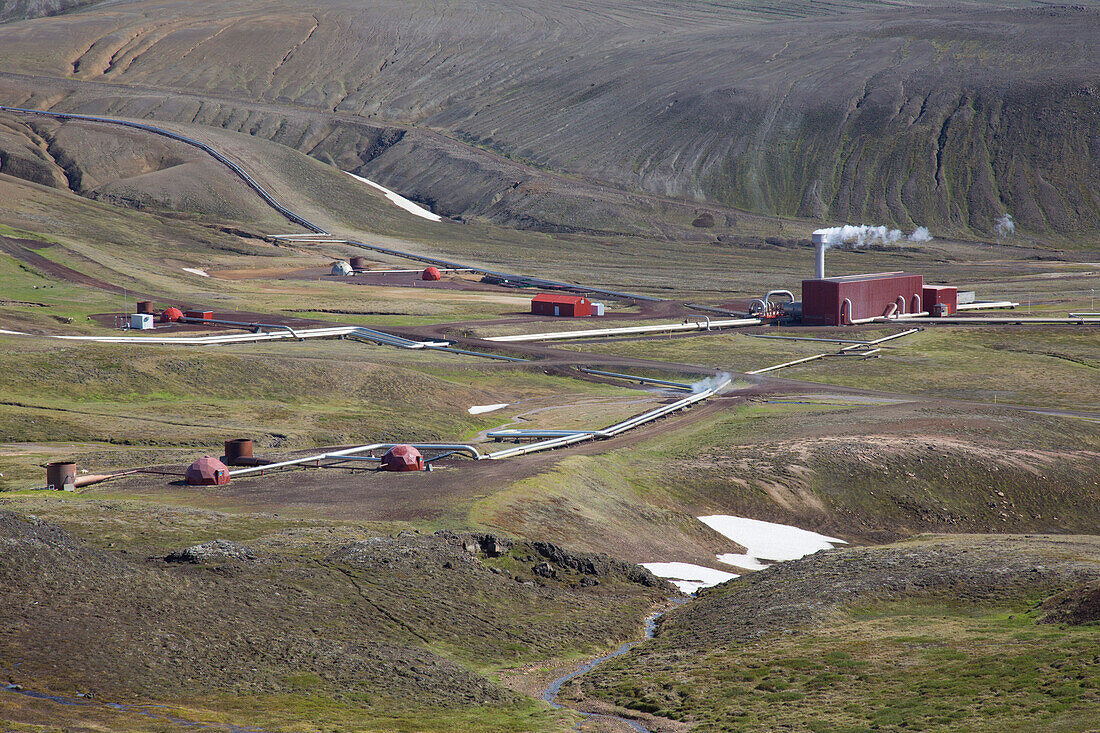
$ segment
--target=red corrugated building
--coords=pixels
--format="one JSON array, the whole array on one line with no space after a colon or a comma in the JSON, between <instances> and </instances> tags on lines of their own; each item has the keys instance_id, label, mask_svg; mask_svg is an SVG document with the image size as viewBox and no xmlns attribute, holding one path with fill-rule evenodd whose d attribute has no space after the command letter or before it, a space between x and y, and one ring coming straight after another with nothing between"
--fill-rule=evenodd
<instances>
[{"instance_id":1,"label":"red corrugated building","mask_svg":"<svg viewBox=\"0 0 1100 733\"><path fill-rule=\"evenodd\" d=\"M531 314L553 316L576 317L586 317L592 315L592 302L582 296L559 294L540 294L533 298L531 306Z\"/></svg>"},{"instance_id":2,"label":"red corrugated building","mask_svg":"<svg viewBox=\"0 0 1100 733\"><path fill-rule=\"evenodd\" d=\"M922 310L927 311L930 315L938 317L954 315L957 313L958 297L958 288L953 286L947 286L925 285L923 289L923 301Z\"/></svg>"},{"instance_id":3,"label":"red corrugated building","mask_svg":"<svg viewBox=\"0 0 1100 733\"><path fill-rule=\"evenodd\" d=\"M806 325L842 325L865 319L898 314L905 314L923 311L922 302L924 293L922 276L899 272L890 272L806 280L802 282L803 311L802 322Z\"/></svg>"}]
</instances>

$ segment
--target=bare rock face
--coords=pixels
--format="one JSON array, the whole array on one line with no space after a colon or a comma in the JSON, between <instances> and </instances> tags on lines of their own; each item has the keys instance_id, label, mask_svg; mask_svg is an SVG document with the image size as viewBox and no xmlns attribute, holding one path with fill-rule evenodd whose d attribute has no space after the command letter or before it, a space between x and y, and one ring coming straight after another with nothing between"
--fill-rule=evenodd
<instances>
[{"instance_id":1,"label":"bare rock face","mask_svg":"<svg viewBox=\"0 0 1100 733\"><path fill-rule=\"evenodd\" d=\"M544 578L557 578L557 571L552 565L547 562L542 562L535 565L531 570L534 574Z\"/></svg>"}]
</instances>

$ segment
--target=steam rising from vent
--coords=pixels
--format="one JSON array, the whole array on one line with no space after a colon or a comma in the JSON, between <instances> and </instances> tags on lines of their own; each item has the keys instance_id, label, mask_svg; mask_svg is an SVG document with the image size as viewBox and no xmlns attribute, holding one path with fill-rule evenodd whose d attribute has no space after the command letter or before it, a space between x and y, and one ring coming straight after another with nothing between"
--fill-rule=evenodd
<instances>
[{"instance_id":1,"label":"steam rising from vent","mask_svg":"<svg viewBox=\"0 0 1100 733\"><path fill-rule=\"evenodd\" d=\"M994 231L999 239L1004 239L1013 235L1015 231L1015 223L1013 220L1012 215L1007 212L995 221Z\"/></svg>"},{"instance_id":2,"label":"steam rising from vent","mask_svg":"<svg viewBox=\"0 0 1100 733\"><path fill-rule=\"evenodd\" d=\"M697 394L710 389L715 389L721 386L725 383L731 380L731 374L723 372L714 376L697 381L691 385L693 393Z\"/></svg>"},{"instance_id":3,"label":"steam rising from vent","mask_svg":"<svg viewBox=\"0 0 1100 733\"><path fill-rule=\"evenodd\" d=\"M932 237L929 231L926 227L920 226L908 237L910 241L921 243L931 241Z\"/></svg>"},{"instance_id":4,"label":"steam rising from vent","mask_svg":"<svg viewBox=\"0 0 1100 733\"><path fill-rule=\"evenodd\" d=\"M926 242L932 239L929 231L926 227L920 226L911 234L907 236L901 231L897 229L889 229L884 226L852 225L820 229L813 232L813 239L815 243L822 243L826 247L832 247L843 244L848 244L858 247L879 243L884 244L894 244L905 240L913 242Z\"/></svg>"},{"instance_id":5,"label":"steam rising from vent","mask_svg":"<svg viewBox=\"0 0 1100 733\"><path fill-rule=\"evenodd\" d=\"M922 225L907 237L898 229L888 229L884 226L852 225L821 229L814 231L811 238L815 248L815 278L820 279L825 278L825 252L827 248L843 244L849 244L857 247L869 245L879 242L886 244L893 244L905 239L912 242L929 242L932 238L928 229Z\"/></svg>"}]
</instances>

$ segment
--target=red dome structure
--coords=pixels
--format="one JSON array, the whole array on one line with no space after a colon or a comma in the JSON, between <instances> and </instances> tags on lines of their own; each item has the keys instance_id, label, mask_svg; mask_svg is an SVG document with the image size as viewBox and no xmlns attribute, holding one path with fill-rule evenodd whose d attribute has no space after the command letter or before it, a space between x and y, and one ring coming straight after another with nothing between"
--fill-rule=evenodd
<instances>
[{"instance_id":1,"label":"red dome structure","mask_svg":"<svg viewBox=\"0 0 1100 733\"><path fill-rule=\"evenodd\" d=\"M422 272L422 280L429 281L437 281L441 280L441 273L439 269L433 266L430 266Z\"/></svg>"},{"instance_id":2,"label":"red dome structure","mask_svg":"<svg viewBox=\"0 0 1100 733\"><path fill-rule=\"evenodd\" d=\"M173 307L169 307L161 314L162 322L177 322L182 318L184 314L179 308Z\"/></svg>"},{"instance_id":3,"label":"red dome structure","mask_svg":"<svg viewBox=\"0 0 1100 733\"><path fill-rule=\"evenodd\" d=\"M414 447L407 445L397 445L388 450L381 460L381 470L390 471L423 471L425 466L422 454Z\"/></svg>"},{"instance_id":4,"label":"red dome structure","mask_svg":"<svg viewBox=\"0 0 1100 733\"><path fill-rule=\"evenodd\" d=\"M227 485L230 480L228 467L220 461L212 457L207 456L199 459L190 465L184 474L187 485Z\"/></svg>"}]
</instances>

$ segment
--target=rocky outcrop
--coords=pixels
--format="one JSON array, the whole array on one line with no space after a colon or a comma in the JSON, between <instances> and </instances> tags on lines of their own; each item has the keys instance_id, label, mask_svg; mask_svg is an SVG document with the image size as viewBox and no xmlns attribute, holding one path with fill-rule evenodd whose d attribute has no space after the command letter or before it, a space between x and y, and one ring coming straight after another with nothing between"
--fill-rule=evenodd
<instances>
[{"instance_id":1,"label":"rocky outcrop","mask_svg":"<svg viewBox=\"0 0 1100 733\"><path fill-rule=\"evenodd\" d=\"M203 564L254 560L256 556L252 549L234 542L219 539L187 548L170 554L164 558L167 563L178 563Z\"/></svg>"}]
</instances>

